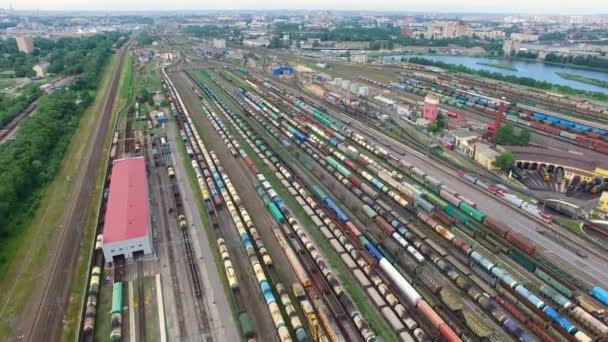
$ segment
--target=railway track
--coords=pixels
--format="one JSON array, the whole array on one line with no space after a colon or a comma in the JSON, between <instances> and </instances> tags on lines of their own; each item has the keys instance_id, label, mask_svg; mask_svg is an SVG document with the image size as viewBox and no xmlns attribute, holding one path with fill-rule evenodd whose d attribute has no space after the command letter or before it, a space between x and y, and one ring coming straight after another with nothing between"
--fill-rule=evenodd
<instances>
[{"instance_id":1,"label":"railway track","mask_svg":"<svg viewBox=\"0 0 608 342\"><path fill-rule=\"evenodd\" d=\"M457 316L453 313L448 310L444 309L442 311L444 316L456 326L460 327L459 330L463 332L466 328L464 327L464 323L461 318ZM436 298L433 294L433 298L435 298L435 301L439 303L440 302L438 298ZM411 219L411 218L409 214L405 216ZM268 125L270 125L269 122ZM371 225L370 228L371 230Z\"/></svg>"},{"instance_id":2,"label":"railway track","mask_svg":"<svg viewBox=\"0 0 608 342\"><path fill-rule=\"evenodd\" d=\"M139 329L139 340L144 342L147 340L146 331L145 302L144 282L143 263L142 256L140 256L136 259L137 267L137 281L138 301Z\"/></svg>"},{"instance_id":3,"label":"railway track","mask_svg":"<svg viewBox=\"0 0 608 342\"><path fill-rule=\"evenodd\" d=\"M547 229L555 234L567 238L559 241L551 240L551 242L558 242L563 245L565 243L570 246L570 251L581 250L604 262L608 262L606 255L600 251L589 247L590 242L575 234L556 226L548 224L536 218L532 218L540 226ZM383 132L374 124L368 125L358 125L358 129L365 132L368 136L375 137L382 145L387 146L396 145L409 152L427 160L436 167L440 168L460 182L471 185L456 175L457 170L449 170L442 166L439 161L426 157L416 150L388 136L383 137ZM332 110L332 115L342 120L352 117L336 110ZM490 193L482 191L475 187L472 187L485 198L496 200ZM554 256L550 248L545 248L542 244L538 246L543 250L544 255ZM568 269L572 269L572 264L559 262L558 266ZM309 95L308 100L318 106L320 105L320 101L315 99L311 100ZM283 83L284 87L288 89L293 88ZM532 217L527 214L522 213L527 217ZM597 279L598 273L594 273ZM588 281L586 285L592 285ZM303 89L300 91L305 93Z\"/></svg>"},{"instance_id":4,"label":"railway track","mask_svg":"<svg viewBox=\"0 0 608 342\"><path fill-rule=\"evenodd\" d=\"M4 127L0 131L0 143L3 143L7 137L11 135L12 132L14 132L20 122L34 111L38 103L38 99L37 101L32 102L29 106L14 118Z\"/></svg>"},{"instance_id":5,"label":"railway track","mask_svg":"<svg viewBox=\"0 0 608 342\"><path fill-rule=\"evenodd\" d=\"M520 129L526 128L531 129L532 135L532 144L564 151L573 151L577 153L583 153L591 157L598 158L606 158L605 154L590 149L572 141L531 127L509 121L503 121L509 123ZM485 123L494 123L494 116L470 107L458 108L442 102L439 106L453 112L467 113L466 115ZM391 90L394 94L401 98L408 99L412 101L423 101L425 97L416 94L403 91ZM364 79L359 80L373 86L378 86Z\"/></svg>"},{"instance_id":6,"label":"railway track","mask_svg":"<svg viewBox=\"0 0 608 342\"><path fill-rule=\"evenodd\" d=\"M168 260L172 291L176 308L176 316L178 335L181 341L186 337L186 318L184 314L184 306L180 290L180 280L176 273L175 267L177 266L175 259L174 243L172 237L171 229L170 229L167 217L169 214L165 197L159 190L155 198L159 199L158 203L160 211L159 214L161 221L161 238L166 249ZM163 184L161 175L156 173L157 184ZM162 172L165 170L160 170L157 172Z\"/></svg>"},{"instance_id":7,"label":"railway track","mask_svg":"<svg viewBox=\"0 0 608 342\"><path fill-rule=\"evenodd\" d=\"M84 223L89 203L89 197L95 181L95 173L100 160L104 139L110 123L110 119L120 77L125 54L131 43L127 42L119 51L119 60L114 70L110 83L110 87L103 104L96 127L97 127L88 146L84 157L81 161L81 171L77 178L72 192L69 198L67 210L64 214L60 228L56 251L48 271L42 280L43 284L43 294L37 301L32 322L27 324L27 330L24 336L25 340L32 341L39 341L56 340L61 322L64 316L73 268L79 249L82 230L80 229Z\"/></svg>"},{"instance_id":8,"label":"railway track","mask_svg":"<svg viewBox=\"0 0 608 342\"><path fill-rule=\"evenodd\" d=\"M200 272L196 259L196 255L193 249L188 224L183 207L183 202L178 185L178 181L174 178L169 179L172 194L173 194L170 205L174 205L175 211L174 216L178 224L180 231L181 244L183 244L183 251L189 276L189 289L194 300L193 304L195 309L196 320L199 327L199 331L206 341L210 341L214 340L213 331L216 329L212 325L213 320L211 319L209 305L202 286ZM181 123L181 118L178 118L179 123ZM181 112L181 107L177 109Z\"/></svg>"}]
</instances>

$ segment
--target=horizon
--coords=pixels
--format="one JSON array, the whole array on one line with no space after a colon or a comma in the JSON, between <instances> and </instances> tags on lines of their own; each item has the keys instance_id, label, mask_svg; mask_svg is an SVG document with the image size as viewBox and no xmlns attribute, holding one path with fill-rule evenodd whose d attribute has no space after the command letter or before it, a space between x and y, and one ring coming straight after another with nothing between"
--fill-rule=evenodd
<instances>
[{"instance_id":1,"label":"horizon","mask_svg":"<svg viewBox=\"0 0 608 342\"><path fill-rule=\"evenodd\" d=\"M521 0L513 0L507 5L503 3L474 0L463 0L457 3L447 0L411 0L406 3L393 0L380 0L375 2L373 10L368 1L358 0L348 1L349 9L343 9L345 1L341 0L328 1L316 0L299 0L293 1L287 6L282 2L275 0L231 0L220 3L215 3L202 5L193 0L181 0L173 3L171 7L164 1L150 0L141 5L139 1L125 3L114 1L92 0L85 3L77 0L62 0L40 4L38 0L22 0L17 4L11 3L15 12L164 12L178 12L187 11L206 12L229 11L319 11L393 13L430 13L463 14L518 15L584 15L589 16L608 15L608 1L594 0L585 0L574 3L570 2L557 4L550 0L537 0L532 2Z\"/></svg>"}]
</instances>

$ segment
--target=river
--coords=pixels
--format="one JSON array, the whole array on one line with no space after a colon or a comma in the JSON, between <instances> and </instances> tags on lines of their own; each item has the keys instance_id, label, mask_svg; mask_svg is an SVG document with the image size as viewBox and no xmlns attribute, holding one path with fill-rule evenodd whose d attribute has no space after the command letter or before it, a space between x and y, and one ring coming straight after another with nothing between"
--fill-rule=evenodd
<instances>
[{"instance_id":1,"label":"river","mask_svg":"<svg viewBox=\"0 0 608 342\"><path fill-rule=\"evenodd\" d=\"M453 64L460 64L472 69L489 71L509 75L521 77L529 77L555 84L567 86L577 89L600 92L608 92L607 88L572 80L566 80L557 75L556 72L563 72L608 81L608 72L597 71L550 64L534 61L515 60L477 57L461 56L416 55L390 55L381 57L385 60L398 59L402 57L420 57L432 60ZM516 68L517 71L496 68L484 65L476 64L481 63L498 64Z\"/></svg>"}]
</instances>

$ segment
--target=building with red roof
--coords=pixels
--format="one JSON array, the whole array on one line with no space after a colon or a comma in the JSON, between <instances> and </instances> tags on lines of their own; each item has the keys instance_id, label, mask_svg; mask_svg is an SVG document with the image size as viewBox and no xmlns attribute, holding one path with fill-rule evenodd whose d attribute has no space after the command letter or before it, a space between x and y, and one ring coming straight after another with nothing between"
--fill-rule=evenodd
<instances>
[{"instance_id":1,"label":"building with red roof","mask_svg":"<svg viewBox=\"0 0 608 342\"><path fill-rule=\"evenodd\" d=\"M133 253L142 251L144 255L152 253L152 235L151 237L147 177L144 157L117 159L113 162L110 186L105 215L103 234L103 250L106 262L111 262L117 256L123 256L128 259L133 257Z\"/></svg>"}]
</instances>

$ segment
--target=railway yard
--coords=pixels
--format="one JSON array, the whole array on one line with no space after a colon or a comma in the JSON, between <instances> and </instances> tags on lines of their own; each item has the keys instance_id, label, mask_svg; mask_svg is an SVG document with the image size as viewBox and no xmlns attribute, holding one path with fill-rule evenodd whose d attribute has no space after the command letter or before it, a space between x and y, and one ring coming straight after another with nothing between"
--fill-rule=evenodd
<instances>
[{"instance_id":1,"label":"railway yard","mask_svg":"<svg viewBox=\"0 0 608 342\"><path fill-rule=\"evenodd\" d=\"M81 315L80 340L89 341L380 341L603 341L608 339L608 258L605 247L557 226L537 207L513 195L499 196L487 179L461 171L428 156L416 143L388 135L376 120L310 93L296 78L272 77L265 71L197 57L184 48L180 57L154 71L160 81L159 94L168 99L164 114L147 115L137 99L126 115L119 117L113 136L98 223ZM441 82L458 82L458 90L476 81L433 75L417 70L385 66L361 68L358 80L375 91L415 104L426 95L416 89L443 94L441 109L456 112L469 105L468 113L490 124L497 108L492 105L481 107L464 93L446 94ZM514 123L534 128L532 142L605 158L603 127L561 127L557 133L525 107L509 106ZM129 230L139 218L113 209L122 191L144 194L146 232L142 241L113 246L110 218L123 214ZM543 106L558 119L552 100L529 95L528 103ZM486 96L500 96L506 90L496 83ZM139 170L121 171L123 161L136 164ZM348 78L345 65L333 70ZM597 120L589 114L578 113L581 120ZM520 118L537 123L537 127L517 122ZM149 241L152 253L145 252Z\"/></svg>"}]
</instances>

